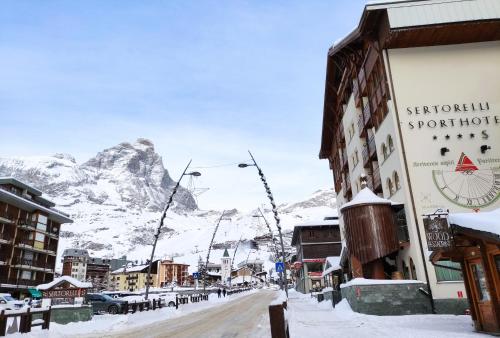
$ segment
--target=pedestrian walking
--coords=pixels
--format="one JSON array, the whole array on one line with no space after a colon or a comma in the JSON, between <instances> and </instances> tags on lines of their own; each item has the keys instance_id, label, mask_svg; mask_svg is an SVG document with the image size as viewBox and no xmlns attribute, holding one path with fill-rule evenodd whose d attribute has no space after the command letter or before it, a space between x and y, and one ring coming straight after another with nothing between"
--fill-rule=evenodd
<instances>
[{"instance_id":1,"label":"pedestrian walking","mask_svg":"<svg viewBox=\"0 0 500 338\"><path fill-rule=\"evenodd\" d=\"M222 289L224 290L222 291L223 293L224 298L226 295L226 289Z\"/></svg>"},{"instance_id":2,"label":"pedestrian walking","mask_svg":"<svg viewBox=\"0 0 500 338\"><path fill-rule=\"evenodd\" d=\"M218 298L221 298L221 289L219 288L217 292L218 296Z\"/></svg>"}]
</instances>

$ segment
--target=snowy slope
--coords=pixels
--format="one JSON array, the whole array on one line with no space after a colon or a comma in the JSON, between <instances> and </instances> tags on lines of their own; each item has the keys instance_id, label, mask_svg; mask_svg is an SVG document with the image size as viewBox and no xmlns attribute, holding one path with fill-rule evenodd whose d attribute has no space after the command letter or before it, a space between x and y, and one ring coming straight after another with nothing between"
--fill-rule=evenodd
<instances>
[{"instance_id":1,"label":"snowy slope","mask_svg":"<svg viewBox=\"0 0 500 338\"><path fill-rule=\"evenodd\" d=\"M103 257L117 257L124 255L133 260L144 261L149 258L154 230L157 226L166 198L175 184L164 167L161 157L155 153L153 144L149 140L139 139L133 144L123 143L103 151L83 164L78 164L71 155L57 154L53 156L14 158L0 158L0 176L13 176L40 189L57 204L57 208L69 214L75 223L63 225L58 253L69 247L87 248L92 255ZM156 259L168 256L191 265L190 270L195 271L199 257L205 260L208 247L216 223L222 212L213 210L207 211L199 210L193 197L187 189L181 188L176 195L174 206L168 213L156 252ZM259 258L266 261L266 267L271 267L270 254L272 250L270 241L259 241L259 250L250 250L250 240L268 233L268 229L262 219L254 217L256 210L246 213L234 209L225 212L225 218L231 219L222 221L215 239L218 249L212 250L210 261L219 263L223 252L222 247L228 247L231 256L238 240L242 239L235 261ZM283 229L288 243L294 225L306 221L318 219L335 214L335 195L333 190L319 190L303 201L279 206ZM265 209L264 213L276 234L272 213Z\"/></svg>"}]
</instances>

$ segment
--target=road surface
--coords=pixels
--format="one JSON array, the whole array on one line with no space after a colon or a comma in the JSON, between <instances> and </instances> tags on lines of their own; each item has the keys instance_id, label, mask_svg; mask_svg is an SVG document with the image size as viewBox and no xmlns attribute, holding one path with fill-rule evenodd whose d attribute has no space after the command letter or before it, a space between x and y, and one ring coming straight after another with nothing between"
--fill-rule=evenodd
<instances>
[{"instance_id":1,"label":"road surface","mask_svg":"<svg viewBox=\"0 0 500 338\"><path fill-rule=\"evenodd\" d=\"M270 337L268 306L273 299L277 296L276 292L268 290L261 290L261 291L247 295L226 303L198 312L179 317L158 322L142 327L138 327L124 331L114 331L107 334L100 334L99 337L104 337L109 338L114 337L127 338L160 337L193 338L201 337L206 338L266 337Z\"/></svg>"}]
</instances>

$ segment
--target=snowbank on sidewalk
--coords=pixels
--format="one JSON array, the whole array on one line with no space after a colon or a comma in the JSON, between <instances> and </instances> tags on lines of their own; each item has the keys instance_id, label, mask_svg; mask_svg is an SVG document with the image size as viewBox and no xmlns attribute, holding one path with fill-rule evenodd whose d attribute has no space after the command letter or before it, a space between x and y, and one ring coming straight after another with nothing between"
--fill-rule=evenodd
<instances>
[{"instance_id":1,"label":"snowbank on sidewalk","mask_svg":"<svg viewBox=\"0 0 500 338\"><path fill-rule=\"evenodd\" d=\"M412 284L423 283L422 281L416 280L396 280L376 279L355 278L347 282L340 285L340 288L343 288L351 286L364 285L374 285L395 284Z\"/></svg>"},{"instance_id":2,"label":"snowbank on sidewalk","mask_svg":"<svg viewBox=\"0 0 500 338\"><path fill-rule=\"evenodd\" d=\"M385 337L439 338L483 337L474 331L471 316L438 315L414 315L392 316L378 316L361 314L353 311L345 298L333 308L330 302L323 302L319 303L309 295L299 293L294 290L289 290L288 313L290 332L291 337L308 337L313 335L317 337L358 337L365 338Z\"/></svg>"}]
</instances>

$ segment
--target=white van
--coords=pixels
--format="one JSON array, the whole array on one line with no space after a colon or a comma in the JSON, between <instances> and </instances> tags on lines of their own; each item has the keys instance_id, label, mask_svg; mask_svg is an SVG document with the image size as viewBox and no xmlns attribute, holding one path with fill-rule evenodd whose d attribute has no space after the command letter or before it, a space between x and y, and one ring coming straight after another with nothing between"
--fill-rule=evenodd
<instances>
[{"instance_id":1,"label":"white van","mask_svg":"<svg viewBox=\"0 0 500 338\"><path fill-rule=\"evenodd\" d=\"M0 309L9 310L15 310L20 309L24 306L24 302L22 301L17 300L10 295L12 294L6 293L0 293Z\"/></svg>"}]
</instances>

